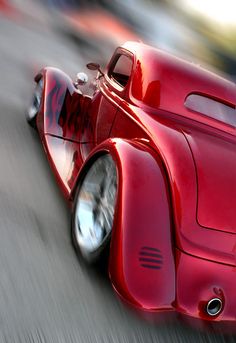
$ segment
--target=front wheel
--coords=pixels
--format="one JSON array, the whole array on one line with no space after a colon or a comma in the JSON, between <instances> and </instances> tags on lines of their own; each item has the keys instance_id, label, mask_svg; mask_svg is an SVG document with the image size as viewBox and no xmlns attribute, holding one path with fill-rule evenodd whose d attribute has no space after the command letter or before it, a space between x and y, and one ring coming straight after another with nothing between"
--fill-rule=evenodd
<instances>
[{"instance_id":1,"label":"front wheel","mask_svg":"<svg viewBox=\"0 0 236 343\"><path fill-rule=\"evenodd\" d=\"M40 108L41 104L43 89L43 78L41 78L37 83L35 87L35 88L31 102L31 103L26 113L26 119L30 126L31 126L36 129L36 118Z\"/></svg>"},{"instance_id":2,"label":"front wheel","mask_svg":"<svg viewBox=\"0 0 236 343\"><path fill-rule=\"evenodd\" d=\"M72 239L75 247L81 254L85 261L91 264L98 261L102 256L109 242L113 225L117 191L117 174L115 162L109 154L101 155L92 163L79 184L76 193L72 218Z\"/></svg>"}]
</instances>

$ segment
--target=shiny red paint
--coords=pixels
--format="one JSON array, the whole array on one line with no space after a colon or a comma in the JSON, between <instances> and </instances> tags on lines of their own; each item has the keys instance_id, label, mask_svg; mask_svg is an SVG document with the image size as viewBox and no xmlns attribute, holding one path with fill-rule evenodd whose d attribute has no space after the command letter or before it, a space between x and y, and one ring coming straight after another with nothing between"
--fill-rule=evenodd
<instances>
[{"instance_id":1,"label":"shiny red paint","mask_svg":"<svg viewBox=\"0 0 236 343\"><path fill-rule=\"evenodd\" d=\"M161 160L154 151L141 141L137 140L129 141L121 139L112 139L100 145L94 152L108 151L116 162L119 178L118 200L114 225L115 229L112 236L110 255L110 277L114 287L121 297L134 306L148 310L173 310L175 298L175 269L173 245L170 202L164 167Z\"/></svg>"},{"instance_id":2,"label":"shiny red paint","mask_svg":"<svg viewBox=\"0 0 236 343\"><path fill-rule=\"evenodd\" d=\"M235 127L190 109L184 105L186 98L193 93L213 99L235 110L236 98L236 85L199 67L142 44L129 42L116 50L104 73L96 81L97 87L92 97L82 94L67 75L54 68L45 68L36 78L44 77L44 97L37 121L37 127L50 163L59 184L67 200L72 203L78 181L89 163L101 153L110 153L117 165L119 187L111 242L109 272L112 284L123 300L145 311L175 310L193 317L211 321L234 321L236 317L236 307L234 303L236 248L235 232L236 225L234 205L236 201L236 151ZM112 71L118 55L124 55L132 60L133 68L124 88L113 78ZM206 312L206 303L215 296L223 301L223 309L217 316L211 317Z\"/></svg>"},{"instance_id":3,"label":"shiny red paint","mask_svg":"<svg viewBox=\"0 0 236 343\"><path fill-rule=\"evenodd\" d=\"M236 300L234 296L235 286L236 288L235 272L236 272L235 268L228 265L198 258L184 253L177 249L176 252L176 262L177 274L176 287L177 291L176 298L176 306L180 312L205 320L210 320L205 311L206 302L210 299L217 297L223 300L223 312L214 318L214 321L235 321L235 312Z\"/></svg>"}]
</instances>

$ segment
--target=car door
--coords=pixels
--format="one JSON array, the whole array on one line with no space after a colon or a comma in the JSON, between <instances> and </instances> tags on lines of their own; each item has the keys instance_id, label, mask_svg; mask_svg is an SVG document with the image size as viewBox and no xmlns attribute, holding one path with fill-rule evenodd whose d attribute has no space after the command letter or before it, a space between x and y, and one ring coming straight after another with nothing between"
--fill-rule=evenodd
<instances>
[{"instance_id":1,"label":"car door","mask_svg":"<svg viewBox=\"0 0 236 343\"><path fill-rule=\"evenodd\" d=\"M117 112L119 106L121 102L125 97L127 86L130 76L132 68L132 56L125 49L121 49L117 51L108 68L108 70L103 79L101 83L100 88L102 95L100 107L97 118L96 129L96 133L97 143L101 142L109 137Z\"/></svg>"},{"instance_id":2,"label":"car door","mask_svg":"<svg viewBox=\"0 0 236 343\"><path fill-rule=\"evenodd\" d=\"M122 48L118 48L112 58L106 69L104 74L97 79L97 89L96 89L87 113L87 124L83 136L84 143L93 142L95 145L100 143L109 137L120 102L124 99L132 68L133 58L129 52Z\"/></svg>"}]
</instances>

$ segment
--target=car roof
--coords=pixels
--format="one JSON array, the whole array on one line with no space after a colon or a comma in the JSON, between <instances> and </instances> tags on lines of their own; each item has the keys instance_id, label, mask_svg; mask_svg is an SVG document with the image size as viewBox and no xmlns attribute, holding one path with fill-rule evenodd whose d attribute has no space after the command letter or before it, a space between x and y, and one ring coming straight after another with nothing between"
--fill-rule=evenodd
<instances>
[{"instance_id":1,"label":"car roof","mask_svg":"<svg viewBox=\"0 0 236 343\"><path fill-rule=\"evenodd\" d=\"M236 101L236 85L232 82L210 71L209 71L194 63L189 62L174 56L166 52L138 42L126 42L123 46L123 48L131 52L135 57L135 66L138 63L141 70L140 74L142 75L143 83L149 84L155 80L158 80L160 85L160 99L159 108L175 112L183 111L184 107L184 103L187 96L192 93L202 94L235 107ZM139 83L138 78L134 78L133 82ZM139 85L133 84L132 88Z\"/></svg>"}]
</instances>

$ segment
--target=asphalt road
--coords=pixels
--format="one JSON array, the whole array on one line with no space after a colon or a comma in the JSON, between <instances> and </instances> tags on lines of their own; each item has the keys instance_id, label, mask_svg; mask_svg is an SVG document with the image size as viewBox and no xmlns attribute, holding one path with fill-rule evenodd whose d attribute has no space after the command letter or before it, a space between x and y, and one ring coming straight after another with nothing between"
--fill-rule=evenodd
<instances>
[{"instance_id":1,"label":"asphalt road","mask_svg":"<svg viewBox=\"0 0 236 343\"><path fill-rule=\"evenodd\" d=\"M45 12L41 19L28 15L11 18L0 16L0 225L0 342L35 342L39 343L52 342L146 342L232 342L236 341L232 335L226 336L221 333L199 331L177 322L173 323L152 324L140 318L121 304L115 295L108 280L100 273L83 267L79 262L71 245L70 236L70 213L57 187L36 132L28 127L25 120L25 109L29 103L32 86L31 80L34 70L43 65L52 65L62 68L71 75L82 69L83 59L74 43L54 31L50 24L49 16Z\"/></svg>"}]
</instances>

